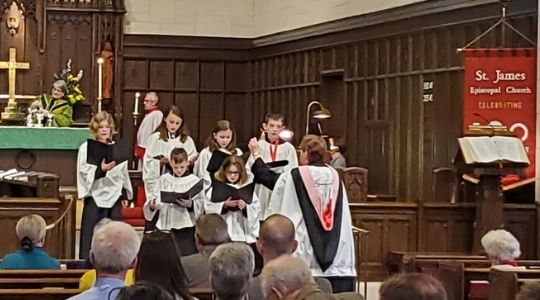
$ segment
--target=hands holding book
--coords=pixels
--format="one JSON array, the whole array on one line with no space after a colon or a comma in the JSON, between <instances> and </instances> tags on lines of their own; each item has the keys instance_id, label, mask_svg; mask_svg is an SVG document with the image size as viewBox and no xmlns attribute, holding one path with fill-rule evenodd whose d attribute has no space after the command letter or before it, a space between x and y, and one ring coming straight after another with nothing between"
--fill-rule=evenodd
<instances>
[{"instance_id":1,"label":"hands holding book","mask_svg":"<svg viewBox=\"0 0 540 300\"><path fill-rule=\"evenodd\" d=\"M105 158L103 158L103 160L101 162L101 169L103 172L107 172L114 168L116 165L116 161L112 161L108 163L107 163Z\"/></svg>"},{"instance_id":2,"label":"hands holding book","mask_svg":"<svg viewBox=\"0 0 540 300\"><path fill-rule=\"evenodd\" d=\"M232 200L230 196L228 199L224 201L224 205L229 208L237 208L241 210L242 210L246 207L246 203L244 200L240 199L236 200Z\"/></svg>"},{"instance_id":3,"label":"hands holding book","mask_svg":"<svg viewBox=\"0 0 540 300\"><path fill-rule=\"evenodd\" d=\"M193 200L191 199L177 199L176 202L178 205L185 208L192 207L193 204Z\"/></svg>"}]
</instances>

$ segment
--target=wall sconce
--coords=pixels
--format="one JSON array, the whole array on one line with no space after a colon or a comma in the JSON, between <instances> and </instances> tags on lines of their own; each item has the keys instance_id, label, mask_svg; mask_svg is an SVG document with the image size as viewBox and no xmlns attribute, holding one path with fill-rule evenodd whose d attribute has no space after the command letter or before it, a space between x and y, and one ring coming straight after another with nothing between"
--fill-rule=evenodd
<instances>
[{"instance_id":1,"label":"wall sconce","mask_svg":"<svg viewBox=\"0 0 540 300\"><path fill-rule=\"evenodd\" d=\"M305 134L308 135L309 131L309 122L311 118L318 119L320 119L318 120L330 118L332 115L329 109L325 108L323 104L318 101L312 101L308 104L306 114L306 123ZM311 117L310 114L310 110L313 105L317 105L319 106L319 110L314 111ZM320 123L318 123L318 127L321 135L323 134L322 129Z\"/></svg>"}]
</instances>

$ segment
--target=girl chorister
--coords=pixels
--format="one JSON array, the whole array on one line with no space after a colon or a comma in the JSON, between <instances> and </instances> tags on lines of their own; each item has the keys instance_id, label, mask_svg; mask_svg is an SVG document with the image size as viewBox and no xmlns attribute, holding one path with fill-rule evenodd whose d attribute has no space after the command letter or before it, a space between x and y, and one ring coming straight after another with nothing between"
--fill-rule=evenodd
<instances>
[{"instance_id":1,"label":"girl chorister","mask_svg":"<svg viewBox=\"0 0 540 300\"><path fill-rule=\"evenodd\" d=\"M212 186L207 193L207 198L205 202L205 209L206 213L214 213L221 214L227 223L230 237L232 241L237 241L251 243L255 242L259 232L260 206L258 198L254 191L253 175L246 172L245 166L243 160L237 156L230 156L226 158L218 172L214 176Z\"/></svg>"},{"instance_id":2,"label":"girl chorister","mask_svg":"<svg viewBox=\"0 0 540 300\"><path fill-rule=\"evenodd\" d=\"M178 107L173 105L168 110L162 123L155 133L148 137L145 144L147 148L144 155L143 166L143 179L145 186L145 190L147 199L152 200L156 198L156 184L160 176L169 165L169 159L172 149L177 148L184 148L190 161L194 160L197 156L197 152L195 144L191 137L187 133L185 129L184 114L182 110Z\"/></svg>"},{"instance_id":3,"label":"girl chorister","mask_svg":"<svg viewBox=\"0 0 540 300\"><path fill-rule=\"evenodd\" d=\"M156 225L157 229L161 230L170 231L174 236L182 255L188 255L196 252L194 237L194 227L196 219L203 213L204 203L205 198L202 179L194 175L189 173L189 159L186 150L182 148L176 148L172 150L169 160L170 170L162 175L160 177L156 183L154 197L147 199L143 209L146 220L151 220L159 210L159 214Z\"/></svg>"},{"instance_id":4,"label":"girl chorister","mask_svg":"<svg viewBox=\"0 0 540 300\"><path fill-rule=\"evenodd\" d=\"M207 141L207 147L201 151L195 164L194 169L194 173L205 180L205 185L210 186L211 182L210 174L217 172L226 157L230 155L240 156L242 155L242 151L236 147L236 134L230 122L226 120L221 120L216 123L216 125Z\"/></svg>"},{"instance_id":5,"label":"girl chorister","mask_svg":"<svg viewBox=\"0 0 540 300\"><path fill-rule=\"evenodd\" d=\"M98 151L92 150L105 145L113 145L111 138L115 128L113 118L109 113L102 111L94 115L91 120L89 126L90 131L94 139L83 143L79 148L77 164L77 182L78 196L84 200L84 206L82 215L80 247L79 256L82 260L88 257L92 239L94 226L103 218L109 218L115 220L121 220L121 210L122 206L127 206L127 201L121 199L123 189L125 189L129 199L132 199L132 188L128 172L127 161L107 161L104 157L99 155ZM94 157L99 157L97 161L91 162ZM90 143L93 147L89 148Z\"/></svg>"}]
</instances>

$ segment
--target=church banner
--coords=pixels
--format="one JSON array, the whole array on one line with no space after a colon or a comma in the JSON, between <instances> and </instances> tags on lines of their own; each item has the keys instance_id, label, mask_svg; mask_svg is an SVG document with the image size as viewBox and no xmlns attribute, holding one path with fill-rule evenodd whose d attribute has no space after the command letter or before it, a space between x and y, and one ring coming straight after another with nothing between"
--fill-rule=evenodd
<instances>
[{"instance_id":1,"label":"church banner","mask_svg":"<svg viewBox=\"0 0 540 300\"><path fill-rule=\"evenodd\" d=\"M489 125L494 126L499 125L506 126L508 130L512 132L523 141L531 164L526 171L526 178L534 178L535 154L536 110L536 48L522 48L520 49L473 49L465 51L464 96L464 115L463 132L467 131L470 125ZM502 184L510 184L513 180L505 179Z\"/></svg>"}]
</instances>

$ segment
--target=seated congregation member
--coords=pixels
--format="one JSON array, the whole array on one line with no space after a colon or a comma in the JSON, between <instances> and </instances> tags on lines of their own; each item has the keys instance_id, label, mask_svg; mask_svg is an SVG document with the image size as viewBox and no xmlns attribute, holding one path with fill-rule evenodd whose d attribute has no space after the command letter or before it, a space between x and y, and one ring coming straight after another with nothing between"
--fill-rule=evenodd
<instances>
[{"instance_id":1,"label":"seated congregation member","mask_svg":"<svg viewBox=\"0 0 540 300\"><path fill-rule=\"evenodd\" d=\"M21 248L14 252L6 255L3 259L0 265L0 269L8 270L9 269L60 269L60 264L58 260L49 256L46 251L42 248L45 241L46 229L46 221L39 215L33 214L21 218L17 223L15 228L16 234L20 242Z\"/></svg>"},{"instance_id":2,"label":"seated congregation member","mask_svg":"<svg viewBox=\"0 0 540 300\"><path fill-rule=\"evenodd\" d=\"M69 298L71 300L92 300L115 299L119 291L124 285L124 279L128 269L136 264L137 260L137 254L141 243L138 233L128 224L117 221L112 221L98 228L94 233L91 246L91 251L90 256L97 273L97 279L93 287L76 296Z\"/></svg>"},{"instance_id":3,"label":"seated congregation member","mask_svg":"<svg viewBox=\"0 0 540 300\"><path fill-rule=\"evenodd\" d=\"M157 285L164 289L173 296L177 300L189 300L194 299L189 295L186 276L180 260L180 254L176 247L175 242L171 234L160 231L155 231L150 233L145 234L143 238L138 256L138 259L135 271L135 282L147 281Z\"/></svg>"},{"instance_id":4,"label":"seated congregation member","mask_svg":"<svg viewBox=\"0 0 540 300\"><path fill-rule=\"evenodd\" d=\"M204 205L206 213L212 213L221 214L227 223L230 237L232 241L245 242L250 244L255 243L259 230L259 221L260 207L258 198L254 191L253 174L247 173L242 158L235 156L228 156L222 164L219 170L214 176L212 186L207 193L207 198Z\"/></svg>"},{"instance_id":5,"label":"seated congregation member","mask_svg":"<svg viewBox=\"0 0 540 300\"><path fill-rule=\"evenodd\" d=\"M243 243L227 243L217 247L210 257L210 281L217 300L242 300L246 299L249 282L252 276L255 265L253 251L249 246Z\"/></svg>"},{"instance_id":6,"label":"seated congregation member","mask_svg":"<svg viewBox=\"0 0 540 300\"><path fill-rule=\"evenodd\" d=\"M447 293L441 282L432 276L427 274L413 273L401 273L403 274L396 275L384 281L379 290L379 296L380 300L447 300Z\"/></svg>"},{"instance_id":7,"label":"seated congregation member","mask_svg":"<svg viewBox=\"0 0 540 300\"><path fill-rule=\"evenodd\" d=\"M301 258L288 255L282 255L265 265L260 276L262 293L265 299L270 300L280 300L284 299L305 300L331 299L340 300L362 300L363 298L360 294L351 292L338 294L327 293L322 291L315 282L312 276L309 268L305 261Z\"/></svg>"},{"instance_id":8,"label":"seated congregation member","mask_svg":"<svg viewBox=\"0 0 540 300\"><path fill-rule=\"evenodd\" d=\"M171 151L169 163L171 170L160 177L156 185L156 191L153 196L148 198L143 209L146 220L152 220L155 214L159 211L156 227L160 230L170 231L176 240L182 255L189 255L197 252L194 239L195 223L196 219L203 213L205 197L204 191L202 187L202 179L194 175L189 173L189 162L188 155L185 149L181 148L176 148ZM166 202L162 199L165 193L191 194L182 198L174 199L174 202Z\"/></svg>"},{"instance_id":9,"label":"seated congregation member","mask_svg":"<svg viewBox=\"0 0 540 300\"><path fill-rule=\"evenodd\" d=\"M93 269L86 272L82 276L79 281L79 290L83 291L88 289L94 286L97 276L96 271L97 270ZM133 269L129 269L126 274L124 281L125 285L129 286L133 284L134 280ZM98 230L102 226L111 222L112 220L108 218L102 218L94 227L94 232ZM87 268L93 268L90 259L86 259L88 264Z\"/></svg>"},{"instance_id":10,"label":"seated congregation member","mask_svg":"<svg viewBox=\"0 0 540 300\"><path fill-rule=\"evenodd\" d=\"M509 232L503 229L499 229L497 230L491 230L484 235L481 240L481 243L487 255L491 262L492 266L500 266L504 265L509 266L517 266L516 260L521 254L519 241Z\"/></svg>"},{"instance_id":11,"label":"seated congregation member","mask_svg":"<svg viewBox=\"0 0 540 300\"><path fill-rule=\"evenodd\" d=\"M83 199L84 203L81 224L81 232L79 256L82 260L88 258L94 227L102 218L109 218L113 220L122 220L121 208L128 206L128 201L121 199L123 190L126 191L128 199L132 199L133 195L131 182L128 173L127 160L118 164L114 161L106 162L104 158L99 165L96 165L88 163L88 142L84 142L79 148L77 164L77 182L78 196ZM91 120L89 126L91 134L96 141L106 144L112 144L112 136L115 129L115 125L112 117L109 113L102 111L94 115Z\"/></svg>"},{"instance_id":12,"label":"seated congregation member","mask_svg":"<svg viewBox=\"0 0 540 300\"><path fill-rule=\"evenodd\" d=\"M232 155L241 157L243 153L240 149L236 147L236 134L232 125L228 120L221 120L216 123L211 135L207 140L207 147L201 151L194 165L194 173L205 180L205 185L208 186L211 184L211 178L210 174L217 172L223 161L227 156Z\"/></svg>"},{"instance_id":13,"label":"seated congregation member","mask_svg":"<svg viewBox=\"0 0 540 300\"><path fill-rule=\"evenodd\" d=\"M117 297L116 300L174 300L171 294L170 294L165 290L157 285L149 282L144 281L140 281L135 284L131 286L122 288Z\"/></svg>"},{"instance_id":14,"label":"seated congregation member","mask_svg":"<svg viewBox=\"0 0 540 300\"><path fill-rule=\"evenodd\" d=\"M331 161L330 164L333 168L346 168L347 164L346 159L344 155L346 152L346 145L343 139L342 138L338 138L334 144L335 145L330 146Z\"/></svg>"},{"instance_id":15,"label":"seated congregation member","mask_svg":"<svg viewBox=\"0 0 540 300\"><path fill-rule=\"evenodd\" d=\"M330 159L325 142L320 136L308 135L302 139L300 146L300 166L279 176L273 184L273 190L268 209L268 214L277 213L288 217L294 224L298 246L295 253L309 263L313 276L326 278L331 282L333 291L338 292L354 291L354 282L356 274L355 265L354 242L352 232L352 222L346 190L335 169L327 165ZM255 176L263 174L262 178L271 185L270 179L276 179L275 175L269 176L264 175L273 173L262 163L255 161L252 168ZM260 154L258 144L252 139L249 144L251 153L259 161Z\"/></svg>"},{"instance_id":16,"label":"seated congregation member","mask_svg":"<svg viewBox=\"0 0 540 300\"><path fill-rule=\"evenodd\" d=\"M270 261L283 255L292 255L297 249L298 243L295 239L295 232L294 225L290 219L282 215L275 214L270 216L262 222L257 243L257 249L263 259L263 266L267 265ZM262 299L263 297L261 287L261 276L256 276L250 282L248 295L250 299ZM330 282L323 278L316 277L315 280L316 284L325 292L332 293L332 288Z\"/></svg>"},{"instance_id":17,"label":"seated congregation member","mask_svg":"<svg viewBox=\"0 0 540 300\"><path fill-rule=\"evenodd\" d=\"M196 222L195 231L195 240L198 252L199 253L181 257L181 262L187 277L188 284L190 288L210 288L209 275L210 266L209 265L209 258L218 245L231 242L228 232L227 224L223 218L217 214L207 214L199 217Z\"/></svg>"},{"instance_id":18,"label":"seated congregation member","mask_svg":"<svg viewBox=\"0 0 540 300\"><path fill-rule=\"evenodd\" d=\"M156 185L160 176L168 171L169 165L169 160L172 149L179 148L183 148L186 152L188 156L188 160L190 164L197 158L197 152L195 144L192 138L190 137L186 128L184 115L183 111L180 107L172 105L165 114L163 121L156 131L146 139L145 145L146 147L143 162L143 179L147 200L155 200L157 191ZM154 229L159 213L153 215L153 219L146 219L145 231L150 231Z\"/></svg>"}]
</instances>

